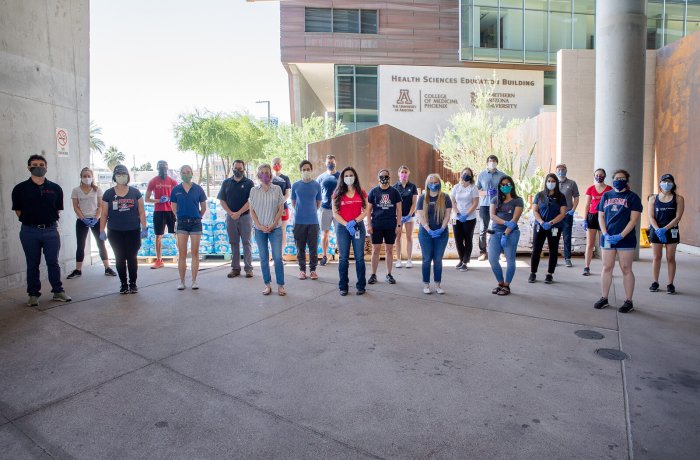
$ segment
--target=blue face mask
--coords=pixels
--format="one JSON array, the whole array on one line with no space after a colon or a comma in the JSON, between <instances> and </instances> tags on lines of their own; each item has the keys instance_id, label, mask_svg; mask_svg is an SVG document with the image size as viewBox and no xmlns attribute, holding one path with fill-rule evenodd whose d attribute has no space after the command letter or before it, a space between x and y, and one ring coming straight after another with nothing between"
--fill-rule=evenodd
<instances>
[{"instance_id":1,"label":"blue face mask","mask_svg":"<svg viewBox=\"0 0 700 460\"><path fill-rule=\"evenodd\" d=\"M473 178L472 175L467 174L463 174L462 176L462 180L466 182L471 182L472 178Z\"/></svg>"},{"instance_id":2,"label":"blue face mask","mask_svg":"<svg viewBox=\"0 0 700 460\"><path fill-rule=\"evenodd\" d=\"M441 186L441 184L439 183L429 183L428 185L428 189L433 192L436 192L440 190Z\"/></svg>"},{"instance_id":3,"label":"blue face mask","mask_svg":"<svg viewBox=\"0 0 700 460\"><path fill-rule=\"evenodd\" d=\"M505 194L507 194L511 192L513 188L512 185L503 185L499 187L501 192Z\"/></svg>"},{"instance_id":4,"label":"blue face mask","mask_svg":"<svg viewBox=\"0 0 700 460\"><path fill-rule=\"evenodd\" d=\"M546 185L547 189L551 191L555 189L556 187L556 183L554 182L547 182Z\"/></svg>"},{"instance_id":5,"label":"blue face mask","mask_svg":"<svg viewBox=\"0 0 700 460\"><path fill-rule=\"evenodd\" d=\"M625 179L617 179L613 181L613 186L615 190L620 191L626 189L628 181Z\"/></svg>"},{"instance_id":6,"label":"blue face mask","mask_svg":"<svg viewBox=\"0 0 700 460\"><path fill-rule=\"evenodd\" d=\"M333 170L335 168L335 164L331 162L328 162L326 165L328 170Z\"/></svg>"},{"instance_id":7,"label":"blue face mask","mask_svg":"<svg viewBox=\"0 0 700 460\"><path fill-rule=\"evenodd\" d=\"M662 182L659 184L661 189L666 192L672 190L674 185L673 182Z\"/></svg>"}]
</instances>

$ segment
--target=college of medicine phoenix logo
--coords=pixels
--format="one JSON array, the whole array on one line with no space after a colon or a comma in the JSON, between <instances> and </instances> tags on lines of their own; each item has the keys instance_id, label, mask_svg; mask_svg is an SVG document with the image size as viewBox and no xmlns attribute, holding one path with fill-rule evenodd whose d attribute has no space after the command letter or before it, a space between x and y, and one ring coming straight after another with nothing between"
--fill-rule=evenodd
<instances>
[{"instance_id":1,"label":"college of medicine phoenix logo","mask_svg":"<svg viewBox=\"0 0 700 460\"><path fill-rule=\"evenodd\" d=\"M399 96L394 105L393 103L393 107L396 112L412 112L416 109L416 105L414 105L412 100L410 97L408 89L399 89Z\"/></svg>"}]
</instances>

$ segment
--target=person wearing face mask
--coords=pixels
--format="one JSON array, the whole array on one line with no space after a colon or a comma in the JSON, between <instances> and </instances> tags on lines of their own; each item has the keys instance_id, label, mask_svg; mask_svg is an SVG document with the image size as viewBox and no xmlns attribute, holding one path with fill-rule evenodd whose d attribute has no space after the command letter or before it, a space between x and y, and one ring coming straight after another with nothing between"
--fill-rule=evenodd
<instances>
[{"instance_id":1,"label":"person wearing face mask","mask_svg":"<svg viewBox=\"0 0 700 460\"><path fill-rule=\"evenodd\" d=\"M340 174L336 169L336 159L334 155L326 155L326 167L327 171L319 175L316 180L320 184L322 193L322 201L319 213L320 228L322 233L321 243L322 245L322 257L320 261L320 265L325 266L328 260L328 251L330 231L332 223L337 233L337 224L334 220L332 208L332 196L337 187Z\"/></svg>"},{"instance_id":2,"label":"person wearing face mask","mask_svg":"<svg viewBox=\"0 0 700 460\"><path fill-rule=\"evenodd\" d=\"M562 234L564 250L564 259L566 267L572 267L571 256L571 242L574 216L579 203L579 190L576 182L567 178L567 166L563 164L556 165L556 174L559 180L559 189L566 199L567 205L567 211L566 216L562 223Z\"/></svg>"},{"instance_id":3,"label":"person wearing face mask","mask_svg":"<svg viewBox=\"0 0 700 460\"><path fill-rule=\"evenodd\" d=\"M476 185L480 195L480 202L479 213L480 223L479 244L480 254L477 260L483 261L488 259L487 242L487 231L489 227L490 219L490 204L492 199L497 196L497 188L500 181L505 175L505 173L497 169L498 159L495 155L489 155L487 159L487 169L481 172L477 178Z\"/></svg>"},{"instance_id":4,"label":"person wearing face mask","mask_svg":"<svg viewBox=\"0 0 700 460\"><path fill-rule=\"evenodd\" d=\"M281 218L285 199L280 188L272 183L272 171L269 164L261 164L257 170L257 177L260 183L251 190L249 199L251 215L255 228L255 237L260 255L261 270L265 287L261 294L268 295L272 292L268 244L271 250L275 271L275 276L279 295L283 297L286 293L284 286L284 266L282 260Z\"/></svg>"},{"instance_id":5,"label":"person wearing face mask","mask_svg":"<svg viewBox=\"0 0 700 460\"><path fill-rule=\"evenodd\" d=\"M241 270L240 246L243 246L244 269L246 278L253 277L251 235L252 237L252 219L249 212L249 200L250 192L254 186L253 181L245 176L245 164L243 160L235 160L233 164L232 177L225 179L217 196L221 206L226 211L226 228L232 253L231 270L227 275L228 279L240 276Z\"/></svg>"},{"instance_id":6,"label":"person wearing face mask","mask_svg":"<svg viewBox=\"0 0 700 460\"><path fill-rule=\"evenodd\" d=\"M410 170L406 165L401 165L398 170L399 180L393 187L400 193L402 201L401 209L402 215L400 222L400 228L396 238L396 261L395 268L402 268L402 244L401 237L404 230L406 237L406 245L407 259L405 263L405 268L413 268L412 260L413 242L413 227L414 229L413 217L415 213L418 195L418 191L416 185L409 181Z\"/></svg>"},{"instance_id":7,"label":"person wearing face mask","mask_svg":"<svg viewBox=\"0 0 700 460\"><path fill-rule=\"evenodd\" d=\"M184 165L179 169L182 182L173 189L171 195L171 200L173 211L176 215L176 230L178 250L178 267L180 278L180 282L177 287L178 290L184 290L187 264L188 240L190 241L191 263L191 271L192 275L191 288L195 290L198 289L197 276L199 268L199 248L203 229L202 224L202 217L206 211L207 207L206 201L207 197L202 187L192 181L193 171L190 165Z\"/></svg>"},{"instance_id":8,"label":"person wearing face mask","mask_svg":"<svg viewBox=\"0 0 700 460\"><path fill-rule=\"evenodd\" d=\"M11 196L12 202L12 208L21 223L20 239L25 256L27 265L26 274L27 282L28 306L38 306L38 300L41 295L40 265L42 250L47 265L49 282L52 288L53 300L57 301L68 302L72 300L65 292L61 280L61 270L58 260L60 245L60 236L58 230L59 213L63 210L63 191L59 185L46 179L47 165L46 159L40 155L33 155L28 158L27 166L31 175L29 179L18 184L13 188Z\"/></svg>"},{"instance_id":9,"label":"person wearing face mask","mask_svg":"<svg viewBox=\"0 0 700 460\"><path fill-rule=\"evenodd\" d=\"M100 221L100 237L103 241L108 239L115 255L115 264L121 285L120 294L134 294L139 291L136 283L138 267L137 255L142 239L148 237L148 231L142 194L137 188L129 186L130 177L128 169L125 165L118 165L114 168L112 180L117 184L105 191L102 197L102 209Z\"/></svg>"},{"instance_id":10,"label":"person wearing face mask","mask_svg":"<svg viewBox=\"0 0 700 460\"><path fill-rule=\"evenodd\" d=\"M367 284L375 284L377 280L376 273L379 263L381 248L381 244L385 243L386 253L386 262L387 270L386 281L392 284L397 283L391 273L393 264L393 246L401 227L402 209L402 200L401 195L395 188L390 185L390 172L386 169L381 169L378 174L379 185L372 188L369 193L367 201L368 205L368 224L367 229L371 236L372 244L372 252L371 265L372 273Z\"/></svg>"},{"instance_id":11,"label":"person wearing face mask","mask_svg":"<svg viewBox=\"0 0 700 460\"><path fill-rule=\"evenodd\" d=\"M562 223L567 211L566 199L560 191L558 177L550 172L545 179L545 190L538 192L533 200L532 209L535 220L533 251L531 255L531 273L527 282L532 283L536 282L536 276L545 240L547 241L549 253L548 271L545 280L546 285L553 283L553 275L557 264L559 243Z\"/></svg>"},{"instance_id":12,"label":"person wearing face mask","mask_svg":"<svg viewBox=\"0 0 700 460\"><path fill-rule=\"evenodd\" d=\"M601 309L609 306L608 295L611 286L616 255L619 260L619 265L623 275L623 283L626 299L618 311L622 313L628 313L634 309L632 298L635 285L635 278L632 269L633 260L637 243L635 227L640 218L642 210L642 202L638 195L630 190L628 182L630 177L628 172L624 170L618 170L613 175L613 190L604 193L598 205L598 214L601 237L602 260L601 285L602 296L594 305L594 309Z\"/></svg>"},{"instance_id":13,"label":"person wearing face mask","mask_svg":"<svg viewBox=\"0 0 700 460\"><path fill-rule=\"evenodd\" d=\"M104 242L99 237L99 222L101 215L100 199L102 195L100 188L94 183L94 175L92 170L85 166L80 173L81 181L80 185L72 190L71 197L73 208L77 217L75 230L77 242L76 255L76 267L67 277L67 279L73 279L81 276L85 252L85 246L88 236L91 231L99 249L99 254L105 268L104 272L106 276L117 276L116 272L109 266L108 254Z\"/></svg>"},{"instance_id":14,"label":"person wearing face mask","mask_svg":"<svg viewBox=\"0 0 700 460\"><path fill-rule=\"evenodd\" d=\"M291 196L292 203L295 213L294 229L293 233L297 249L297 258L300 272L298 278L302 280L306 279L306 248L308 245L309 257L310 278L314 280L319 279L316 271L318 260L318 246L319 224L317 211L320 207L322 198L321 185L313 179L312 174L313 167L311 161L303 160L299 166L302 178L292 185Z\"/></svg>"},{"instance_id":15,"label":"person wearing face mask","mask_svg":"<svg viewBox=\"0 0 700 460\"><path fill-rule=\"evenodd\" d=\"M356 285L356 294L361 295L365 293L366 283L365 271L364 250L366 232L364 220L368 212L367 195L361 188L358 175L353 167L345 167L339 176L343 178L338 183L337 187L332 196L332 206L334 218L339 225L336 232L339 252L339 294L344 297L348 294L349 280L349 262L350 248L352 245L354 256L357 280Z\"/></svg>"},{"instance_id":16,"label":"person wearing face mask","mask_svg":"<svg viewBox=\"0 0 700 460\"><path fill-rule=\"evenodd\" d=\"M659 186L659 193L651 196L648 203L649 228L648 233L653 252L652 269L653 281L649 289L652 293L659 291L659 283L658 283L663 247L666 246L666 257L668 269L668 277L667 294L676 294L674 282L676 270L676 262L675 257L677 245L680 240L679 229L678 225L684 213L684 198L676 192L676 185L674 177L670 174L663 174L660 179Z\"/></svg>"},{"instance_id":17,"label":"person wearing face mask","mask_svg":"<svg viewBox=\"0 0 700 460\"><path fill-rule=\"evenodd\" d=\"M292 184L288 176L283 174L282 173L282 165L281 158L277 157L272 160L272 166L273 174L272 183L280 187L285 198L284 208L281 220L282 222L282 248L286 248L286 231L285 226L290 217L287 201L290 197Z\"/></svg>"},{"instance_id":18,"label":"person wearing face mask","mask_svg":"<svg viewBox=\"0 0 700 460\"><path fill-rule=\"evenodd\" d=\"M503 296L511 294L510 286L516 270L516 260L517 247L520 235L518 225L524 206L523 200L517 195L512 178L505 175L498 183L498 194L492 199L490 210L494 233L489 240L489 263L498 282L497 287L492 290L493 294ZM499 256L502 251L505 255L507 265L505 277L499 261Z\"/></svg>"},{"instance_id":19,"label":"person wearing face mask","mask_svg":"<svg viewBox=\"0 0 700 460\"><path fill-rule=\"evenodd\" d=\"M449 238L448 226L452 208L452 202L449 196L441 190L441 177L435 173L427 175L424 192L417 200L417 215L420 226L418 236L422 254L422 278L424 285L423 294L431 294L430 281L431 263L433 267L433 278L437 294L444 294L445 290L441 287L442 267L442 261Z\"/></svg>"},{"instance_id":20,"label":"person wearing face mask","mask_svg":"<svg viewBox=\"0 0 700 460\"><path fill-rule=\"evenodd\" d=\"M162 268L164 264L162 260L162 237L167 225L168 233L174 233L175 223L175 215L172 210L170 199L173 188L177 185L177 181L168 176L168 163L161 159L157 164L158 175L149 181L147 188L145 201L151 203L155 203L153 218L153 224L155 236L155 243L156 259L151 268L156 269Z\"/></svg>"},{"instance_id":21,"label":"person wearing face mask","mask_svg":"<svg viewBox=\"0 0 700 460\"><path fill-rule=\"evenodd\" d=\"M585 193L586 196L584 204L584 208L587 212L586 219L583 224L584 229L587 233L586 237L585 266L583 272L583 276L590 276L590 264L592 259L596 241L600 229L598 221L598 206L603 194L613 189L609 185L605 184L606 173L604 169L600 168L594 172L594 184L589 187Z\"/></svg>"},{"instance_id":22,"label":"person wearing face mask","mask_svg":"<svg viewBox=\"0 0 700 460\"><path fill-rule=\"evenodd\" d=\"M474 181L474 174L471 168L464 168L461 173L460 181L452 188L450 195L453 205L453 212L455 220L453 227L454 238L459 258L458 264L454 267L462 272L467 272L473 246L473 235L477 219L477 210L479 206L479 193Z\"/></svg>"}]
</instances>

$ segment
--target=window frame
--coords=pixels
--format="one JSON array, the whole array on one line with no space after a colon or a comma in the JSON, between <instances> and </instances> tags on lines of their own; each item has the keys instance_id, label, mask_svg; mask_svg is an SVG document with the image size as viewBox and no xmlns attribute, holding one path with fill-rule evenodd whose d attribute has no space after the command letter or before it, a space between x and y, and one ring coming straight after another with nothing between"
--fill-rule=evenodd
<instances>
[{"instance_id":1,"label":"window frame","mask_svg":"<svg viewBox=\"0 0 700 460\"><path fill-rule=\"evenodd\" d=\"M379 35L379 17L380 13L379 9L349 8L322 8L305 6L304 27L304 33L322 33L364 35ZM311 31L307 29L307 10L326 10L330 11L330 30L318 31ZM336 31L335 20L335 10L346 12L353 11L357 11L357 31ZM363 31L363 13L374 13L375 18L374 25L374 31L366 32Z\"/></svg>"}]
</instances>

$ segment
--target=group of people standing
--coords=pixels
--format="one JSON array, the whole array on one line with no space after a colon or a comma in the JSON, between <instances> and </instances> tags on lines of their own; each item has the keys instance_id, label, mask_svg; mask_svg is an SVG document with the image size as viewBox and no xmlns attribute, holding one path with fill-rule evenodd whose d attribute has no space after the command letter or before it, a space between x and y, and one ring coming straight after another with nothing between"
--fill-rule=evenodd
<instances>
[{"instance_id":1,"label":"group of people standing","mask_svg":"<svg viewBox=\"0 0 700 460\"><path fill-rule=\"evenodd\" d=\"M246 176L246 165L241 159L233 162L232 177L225 179L217 196L226 214L226 227L232 251L230 278L241 276L241 245L243 249L243 270L247 278L253 277L251 237L258 245L265 296L272 293L271 257L279 296L286 296L282 255L285 232L282 224L289 219L288 198L295 212L294 238L297 245L298 279L318 280L317 265L327 265L330 230L334 226L339 256L339 294L346 297L349 290L349 263L351 246L354 252L357 296L365 293L367 284L376 284L382 244L386 255L386 282L396 284L391 268L412 268L412 241L414 218L419 226L418 237L422 255L423 292L442 294L442 260L449 238L448 226L451 220L459 259L455 268L462 272L468 271L477 219L481 221L479 236L480 260L488 260L498 284L491 293L501 296L510 294L520 233L519 224L525 206L512 178L498 169L498 158L489 155L486 169L476 176L471 168L465 168L449 194L442 191L442 180L438 174L428 174L420 196L406 165L400 166L395 184L388 169L378 171L377 184L366 193L353 166L337 171L336 157L326 156L326 171L314 178L313 164L305 159L299 166L301 179L293 184L282 172L281 159L257 166L258 185ZM119 276L121 294L137 293L137 255L142 239L148 235L142 192L129 185L130 177L127 167L118 164L113 171L114 186L102 193L90 168L81 169L79 185L72 190L71 197L76 217L76 266L67 279L81 277L86 239L91 231L95 237L106 276ZM619 311L631 312L635 278L631 266L637 242L635 228L642 211L642 201L629 187L629 173L620 169L613 174L612 187L605 183L606 171L597 169L592 184L586 191L584 229L588 232L583 275L590 276L590 263L599 231L602 252L601 297L594 308L606 308L615 260L619 260L626 298ZM70 301L61 281L58 253L60 246L57 223L64 201L61 187L45 178L47 166L44 156L32 155L27 162L32 177L14 187L12 195L13 209L22 223L20 238L26 256L28 305L37 306L40 294L39 268L42 250L45 256L54 301ZM185 290L187 246L192 254L191 289L198 289L199 247L207 197L201 186L192 182L193 170L188 164L180 167L180 184L168 175L168 162L158 161L158 175L148 183L145 201L156 203L153 218L157 258L151 268L162 268L162 234L177 232L179 290ZM545 283L553 284L560 238L564 237L564 262L571 267L571 233L579 196L577 183L567 178L567 166L562 164L545 177L545 186L532 201L533 245L529 283L535 283L545 241L550 249ZM675 256L684 204L671 174L662 175L658 193L648 198L649 235L653 250L653 282L649 290L658 292L661 255L665 245L669 276L666 293L674 294ZM365 237L369 233L372 245L371 274L367 280L364 257ZM114 250L116 273L110 266L105 246L107 239ZM401 235L405 232L407 260L402 262ZM319 233L322 247L320 261L318 257ZM500 263L501 254L505 257L505 273ZM395 244L397 248L396 263L393 257Z\"/></svg>"}]
</instances>

